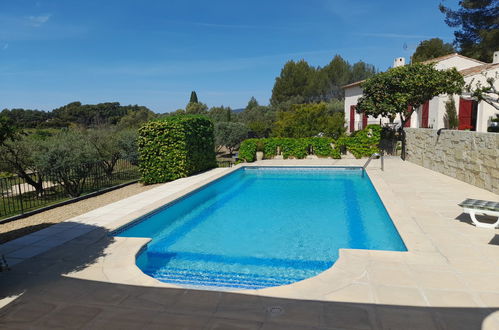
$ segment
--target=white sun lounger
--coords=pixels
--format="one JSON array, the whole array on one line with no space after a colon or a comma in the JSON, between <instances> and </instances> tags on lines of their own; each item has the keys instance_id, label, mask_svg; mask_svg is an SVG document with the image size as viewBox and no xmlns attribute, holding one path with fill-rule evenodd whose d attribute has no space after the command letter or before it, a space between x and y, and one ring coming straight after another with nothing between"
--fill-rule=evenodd
<instances>
[{"instance_id":1,"label":"white sun lounger","mask_svg":"<svg viewBox=\"0 0 499 330\"><path fill-rule=\"evenodd\" d=\"M476 227L487 228L499 228L499 202L494 202L481 200L470 199L469 198L459 204L463 209L463 212L469 214L472 221ZM497 217L497 221L494 223L485 223L481 222L476 219L476 214L486 215L488 216Z\"/></svg>"}]
</instances>

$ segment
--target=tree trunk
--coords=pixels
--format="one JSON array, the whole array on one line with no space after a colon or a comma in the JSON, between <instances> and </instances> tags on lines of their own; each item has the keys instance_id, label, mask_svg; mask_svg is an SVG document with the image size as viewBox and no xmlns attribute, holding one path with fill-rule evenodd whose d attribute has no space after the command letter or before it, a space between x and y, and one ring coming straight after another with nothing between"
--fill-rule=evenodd
<instances>
[{"instance_id":1,"label":"tree trunk","mask_svg":"<svg viewBox=\"0 0 499 330\"><path fill-rule=\"evenodd\" d=\"M406 136L405 131L402 126L400 129L401 140L402 142L401 159L405 161L406 157Z\"/></svg>"}]
</instances>

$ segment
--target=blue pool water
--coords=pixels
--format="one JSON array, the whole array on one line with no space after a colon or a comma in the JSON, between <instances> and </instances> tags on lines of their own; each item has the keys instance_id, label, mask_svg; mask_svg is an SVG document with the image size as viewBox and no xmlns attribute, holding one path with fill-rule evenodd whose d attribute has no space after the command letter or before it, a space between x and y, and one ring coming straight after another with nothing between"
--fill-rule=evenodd
<instances>
[{"instance_id":1,"label":"blue pool water","mask_svg":"<svg viewBox=\"0 0 499 330\"><path fill-rule=\"evenodd\" d=\"M169 205L119 231L117 236L132 237L149 237L153 239L137 258L137 264L143 272L161 281L189 286L208 286L255 289L288 284L314 276L331 267L338 257L338 249L343 248L406 251L406 248L367 175L363 176L361 168L290 168L249 167L240 169Z\"/></svg>"}]
</instances>

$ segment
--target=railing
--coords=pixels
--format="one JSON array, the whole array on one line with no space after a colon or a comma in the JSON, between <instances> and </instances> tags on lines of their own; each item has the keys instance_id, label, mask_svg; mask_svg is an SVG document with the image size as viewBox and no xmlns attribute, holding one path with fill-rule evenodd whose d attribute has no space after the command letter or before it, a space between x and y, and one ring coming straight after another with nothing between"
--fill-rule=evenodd
<instances>
[{"instance_id":1,"label":"railing","mask_svg":"<svg viewBox=\"0 0 499 330\"><path fill-rule=\"evenodd\" d=\"M107 188L134 181L140 177L137 166L133 165L128 161L119 159L112 170L107 172L102 163L97 163L83 164L76 168L71 168L54 171L50 173L40 173L36 172L30 173L26 177L14 176L0 178L0 219L18 215L69 200L78 196L84 195Z\"/></svg>"},{"instance_id":2,"label":"railing","mask_svg":"<svg viewBox=\"0 0 499 330\"><path fill-rule=\"evenodd\" d=\"M382 153L375 153L371 155L364 165L363 168L364 172L363 170L362 175L364 175L364 173L367 167L372 160L373 159L380 159L381 163L381 170L384 171L384 158Z\"/></svg>"},{"instance_id":3,"label":"railing","mask_svg":"<svg viewBox=\"0 0 499 330\"><path fill-rule=\"evenodd\" d=\"M230 167L234 166L235 162L235 161L231 159L232 160L225 160L217 159L217 163L218 167Z\"/></svg>"}]
</instances>

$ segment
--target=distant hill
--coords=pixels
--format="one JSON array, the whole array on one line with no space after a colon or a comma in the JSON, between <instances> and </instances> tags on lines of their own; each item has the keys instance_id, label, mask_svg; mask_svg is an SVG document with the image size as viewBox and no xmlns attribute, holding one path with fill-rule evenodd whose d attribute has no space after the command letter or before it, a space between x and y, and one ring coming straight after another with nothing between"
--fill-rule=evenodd
<instances>
[{"instance_id":1,"label":"distant hill","mask_svg":"<svg viewBox=\"0 0 499 330\"><path fill-rule=\"evenodd\" d=\"M243 108L239 108L241 109L233 109L232 112L236 113L240 113L244 111L246 109Z\"/></svg>"}]
</instances>

